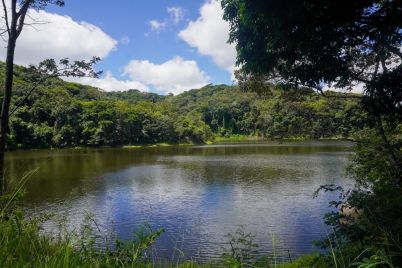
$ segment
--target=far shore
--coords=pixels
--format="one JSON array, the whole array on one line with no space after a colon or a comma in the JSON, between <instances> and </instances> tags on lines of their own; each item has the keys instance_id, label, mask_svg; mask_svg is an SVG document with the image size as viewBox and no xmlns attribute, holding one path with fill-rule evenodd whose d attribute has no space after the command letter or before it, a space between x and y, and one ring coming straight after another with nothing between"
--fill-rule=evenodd
<instances>
[{"instance_id":1,"label":"far shore","mask_svg":"<svg viewBox=\"0 0 402 268\"><path fill-rule=\"evenodd\" d=\"M154 148L169 147L183 147L192 146L213 145L227 143L252 142L264 142L268 143L272 142L275 143L290 142L313 141L345 141L354 142L355 140L350 137L329 137L321 138L299 137L273 138L264 138L260 136L234 135L223 137L215 136L213 141L208 141L204 143L160 143L138 144L119 145L113 146L108 145L92 146L78 146L54 147L32 148L21 148L9 149L8 152L19 151L49 150L72 149L98 149L109 148L132 149Z\"/></svg>"}]
</instances>

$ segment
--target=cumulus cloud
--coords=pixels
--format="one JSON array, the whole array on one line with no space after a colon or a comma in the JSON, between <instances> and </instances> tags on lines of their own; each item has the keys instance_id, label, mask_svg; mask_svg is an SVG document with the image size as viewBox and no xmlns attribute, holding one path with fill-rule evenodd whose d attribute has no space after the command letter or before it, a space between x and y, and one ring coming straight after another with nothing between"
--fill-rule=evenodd
<instances>
[{"instance_id":1,"label":"cumulus cloud","mask_svg":"<svg viewBox=\"0 0 402 268\"><path fill-rule=\"evenodd\" d=\"M177 24L184 19L184 13L183 8L179 7L169 7L168 6L167 11L171 17L172 21L173 19L174 24Z\"/></svg>"},{"instance_id":2,"label":"cumulus cloud","mask_svg":"<svg viewBox=\"0 0 402 268\"><path fill-rule=\"evenodd\" d=\"M105 58L115 47L118 42L105 33L98 27L86 22L77 22L67 16L63 16L43 11L30 10L27 19L27 23L32 23L36 21L44 22L33 27L28 25L25 26L17 43L15 62L22 65L35 64L47 58L53 58L57 60L67 57L74 60L90 59L94 56ZM0 57L5 60L6 51L5 44L0 49ZM4 25L4 18L2 22Z\"/></svg>"},{"instance_id":3,"label":"cumulus cloud","mask_svg":"<svg viewBox=\"0 0 402 268\"><path fill-rule=\"evenodd\" d=\"M104 77L97 79L88 77L78 78L66 78L67 81L89 85L108 91L122 91L132 89L137 89L141 91L148 91L152 88L163 94L171 93L178 94L190 89L199 88L208 84L209 78L204 72L200 70L196 62L194 61L185 60L180 57L176 57L161 64L156 64L146 60L133 60L125 66L123 76L127 76L131 79L124 80L120 80L114 77L110 71L107 71Z\"/></svg>"},{"instance_id":4,"label":"cumulus cloud","mask_svg":"<svg viewBox=\"0 0 402 268\"><path fill-rule=\"evenodd\" d=\"M179 37L192 47L196 48L199 54L211 57L215 64L231 73L233 79L233 72L235 68L236 54L235 45L226 43L229 37L229 24L223 20L223 12L219 0L209 0L200 8L200 15L198 19L194 21L190 21L186 28L179 32Z\"/></svg>"},{"instance_id":5,"label":"cumulus cloud","mask_svg":"<svg viewBox=\"0 0 402 268\"><path fill-rule=\"evenodd\" d=\"M180 57L176 57L161 64L156 64L146 60L132 60L124 69L124 74L129 76L132 80L140 82L148 86L150 86L162 93L169 93L178 94L186 90L201 87L209 83L209 77L202 71L199 68L195 61L185 60Z\"/></svg>"},{"instance_id":6,"label":"cumulus cloud","mask_svg":"<svg viewBox=\"0 0 402 268\"><path fill-rule=\"evenodd\" d=\"M141 91L149 91L149 88L145 85L141 83L136 81L126 80L119 80L114 77L110 71L107 71L104 77L96 79L95 78L85 77L78 78L70 77L65 79L65 80L82 84L88 85L108 91L123 91L131 89L137 89Z\"/></svg>"}]
</instances>

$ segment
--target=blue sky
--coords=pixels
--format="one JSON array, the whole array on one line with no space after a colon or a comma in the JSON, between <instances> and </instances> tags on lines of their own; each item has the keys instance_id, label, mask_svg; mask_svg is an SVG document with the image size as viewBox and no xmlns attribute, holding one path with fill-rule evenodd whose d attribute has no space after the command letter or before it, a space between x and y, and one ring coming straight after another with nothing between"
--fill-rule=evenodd
<instances>
[{"instance_id":1,"label":"blue sky","mask_svg":"<svg viewBox=\"0 0 402 268\"><path fill-rule=\"evenodd\" d=\"M146 1L124 0L115 1L105 0L68 0L65 7L60 8L52 6L41 12L31 11L31 16L50 23L39 25L35 29L25 28L17 47L17 62L24 65L37 63L40 59L51 57L56 59L66 57L74 59L88 58L93 55L103 58L96 68L105 71L104 76L97 80L86 78L72 80L96 86L108 91L117 90L124 90L135 87L145 91L150 91L166 94L170 92L177 94L183 91L209 83L218 84L232 84L235 55L234 47L226 43L228 36L228 24L221 19L222 11L218 0L152 0Z\"/></svg>"}]
</instances>

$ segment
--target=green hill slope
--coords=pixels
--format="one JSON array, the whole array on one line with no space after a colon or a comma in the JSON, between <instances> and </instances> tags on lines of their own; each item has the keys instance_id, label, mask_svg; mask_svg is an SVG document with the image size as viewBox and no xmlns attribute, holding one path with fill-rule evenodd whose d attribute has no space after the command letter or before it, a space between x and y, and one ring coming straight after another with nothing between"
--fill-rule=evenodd
<instances>
[{"instance_id":1,"label":"green hill slope","mask_svg":"<svg viewBox=\"0 0 402 268\"><path fill-rule=\"evenodd\" d=\"M60 79L51 79L37 89L26 99L26 94L32 85L29 82L29 74L25 68L16 66L13 105L22 103L21 107L13 113L10 119L10 133L7 148L44 148L48 147L116 145L166 143L202 143L212 139L216 136L245 135L260 136L266 138L317 138L348 137L363 126L357 101L352 99L325 98L311 91L285 91L273 89L262 97L254 93L241 92L237 86L215 85L208 85L200 89L194 89L175 96L163 96L153 93L144 93L134 89L123 92L106 92L92 87L64 81ZM0 63L0 79L2 80L4 64Z\"/></svg>"}]
</instances>

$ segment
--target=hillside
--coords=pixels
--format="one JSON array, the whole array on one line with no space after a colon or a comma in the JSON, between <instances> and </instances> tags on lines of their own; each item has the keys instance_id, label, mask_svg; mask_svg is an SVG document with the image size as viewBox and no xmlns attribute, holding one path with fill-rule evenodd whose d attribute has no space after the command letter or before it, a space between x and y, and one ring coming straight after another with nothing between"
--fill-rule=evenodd
<instances>
[{"instance_id":1,"label":"hillside","mask_svg":"<svg viewBox=\"0 0 402 268\"><path fill-rule=\"evenodd\" d=\"M354 99L325 98L311 91L300 92L292 90L284 91L274 88L262 97L254 93L241 92L237 86L215 85L208 85L200 89L193 89L176 96L163 96L153 93L144 93L137 90L131 90L124 92L105 92L92 87L64 81L60 79L51 79L32 93L29 97L25 98L26 92L32 86L29 82L29 74L24 67L17 67L13 101L14 105L23 102L22 106L11 115L8 148L38 148L49 147L148 144L164 142L171 143L202 143L213 139L213 136L248 135L260 136L266 138L311 138L348 137L363 126L359 107ZM0 80L2 72L4 65L0 63Z\"/></svg>"}]
</instances>

